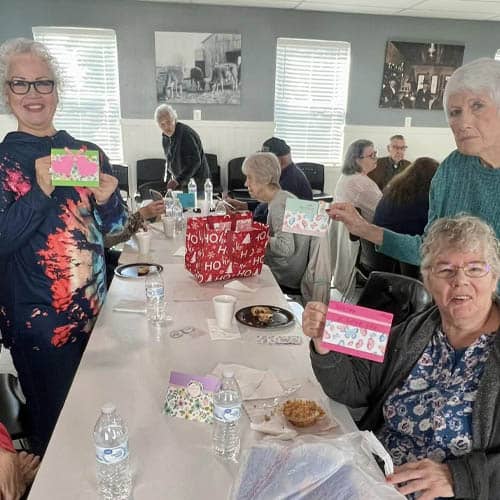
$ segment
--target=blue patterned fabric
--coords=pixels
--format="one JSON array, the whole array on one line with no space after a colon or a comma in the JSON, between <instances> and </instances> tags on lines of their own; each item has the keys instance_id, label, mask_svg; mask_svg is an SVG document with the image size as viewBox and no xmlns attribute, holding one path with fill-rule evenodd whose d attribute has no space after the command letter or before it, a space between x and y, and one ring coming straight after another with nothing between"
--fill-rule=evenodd
<instances>
[{"instance_id":1,"label":"blue patterned fabric","mask_svg":"<svg viewBox=\"0 0 500 500\"><path fill-rule=\"evenodd\" d=\"M383 406L383 412L385 423L378 435L379 439L391 455L396 465L428 458L441 462L449 458L469 454L472 449L472 411L479 383L495 336L485 333L466 349L457 350L452 347L443 331L437 330L418 361L403 384L390 395Z\"/></svg>"}]
</instances>

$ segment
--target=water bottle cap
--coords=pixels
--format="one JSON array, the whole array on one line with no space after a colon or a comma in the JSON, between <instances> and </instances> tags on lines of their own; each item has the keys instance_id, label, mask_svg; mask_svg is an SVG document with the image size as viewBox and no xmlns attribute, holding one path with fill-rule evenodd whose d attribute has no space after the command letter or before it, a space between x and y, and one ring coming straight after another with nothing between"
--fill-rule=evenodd
<instances>
[{"instance_id":1,"label":"water bottle cap","mask_svg":"<svg viewBox=\"0 0 500 500\"><path fill-rule=\"evenodd\" d=\"M104 404L101 409L102 413L106 414L110 414L116 411L116 407L114 403L108 402L109 403Z\"/></svg>"},{"instance_id":2,"label":"water bottle cap","mask_svg":"<svg viewBox=\"0 0 500 500\"><path fill-rule=\"evenodd\" d=\"M224 368L223 371L223 377L226 378L230 378L234 377L234 371L232 369L228 368Z\"/></svg>"}]
</instances>

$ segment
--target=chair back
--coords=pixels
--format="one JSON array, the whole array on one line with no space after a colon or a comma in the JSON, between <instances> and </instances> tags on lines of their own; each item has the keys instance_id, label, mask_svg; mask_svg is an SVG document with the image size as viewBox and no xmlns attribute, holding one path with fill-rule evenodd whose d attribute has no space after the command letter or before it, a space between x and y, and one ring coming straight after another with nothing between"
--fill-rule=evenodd
<instances>
[{"instance_id":1,"label":"chair back","mask_svg":"<svg viewBox=\"0 0 500 500\"><path fill-rule=\"evenodd\" d=\"M246 190L245 183L246 178L241 169L243 163L246 157L238 157L231 159L228 163L228 173L227 171L228 179L228 191L239 190Z\"/></svg>"},{"instance_id":2,"label":"chair back","mask_svg":"<svg viewBox=\"0 0 500 500\"><path fill-rule=\"evenodd\" d=\"M433 301L431 295L424 287L423 283L416 279L401 275L391 273L374 271L370 275L358 301L358 305L369 307L392 313L394 313L393 326L405 321L412 314L421 311L431 305Z\"/></svg>"},{"instance_id":3,"label":"chair back","mask_svg":"<svg viewBox=\"0 0 500 500\"><path fill-rule=\"evenodd\" d=\"M7 373L0 373L0 422L3 423L13 440L17 440L26 438L27 434L23 425L24 405L21 401L19 395L19 381L13 374Z\"/></svg>"},{"instance_id":4,"label":"chair back","mask_svg":"<svg viewBox=\"0 0 500 500\"><path fill-rule=\"evenodd\" d=\"M154 181L160 181L164 179L165 171L165 158L149 158L147 159L143 159L137 160L136 164L137 172L137 185L139 186L147 182Z\"/></svg>"},{"instance_id":5,"label":"chair back","mask_svg":"<svg viewBox=\"0 0 500 500\"><path fill-rule=\"evenodd\" d=\"M210 176L212 182L213 188L214 193L221 193L222 191L221 178L220 167L218 163L217 154L205 153L206 160L209 166Z\"/></svg>"},{"instance_id":6,"label":"chair back","mask_svg":"<svg viewBox=\"0 0 500 500\"><path fill-rule=\"evenodd\" d=\"M316 163L308 162L301 162L296 164L304 173L309 181L313 192L316 191L323 192L324 188L324 165Z\"/></svg>"},{"instance_id":7,"label":"chair back","mask_svg":"<svg viewBox=\"0 0 500 500\"><path fill-rule=\"evenodd\" d=\"M117 178L118 182L119 189L127 192L129 191L128 172L128 167L121 165L116 164L112 164L111 167L113 176Z\"/></svg>"}]
</instances>

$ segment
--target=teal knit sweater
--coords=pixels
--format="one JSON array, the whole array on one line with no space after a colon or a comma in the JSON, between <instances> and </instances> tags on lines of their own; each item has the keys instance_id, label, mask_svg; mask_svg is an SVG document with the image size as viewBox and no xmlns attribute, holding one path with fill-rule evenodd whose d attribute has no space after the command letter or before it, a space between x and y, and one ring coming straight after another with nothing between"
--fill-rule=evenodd
<instances>
[{"instance_id":1,"label":"teal knit sweater","mask_svg":"<svg viewBox=\"0 0 500 500\"><path fill-rule=\"evenodd\" d=\"M483 166L478 157L466 156L454 150L440 165L431 183L427 229L438 218L465 213L479 217L490 224L495 231L498 238L500 238L500 169L494 169ZM401 261L416 265L420 265L420 248L423 237L400 234L384 229L383 244L377 249L382 253Z\"/></svg>"}]
</instances>

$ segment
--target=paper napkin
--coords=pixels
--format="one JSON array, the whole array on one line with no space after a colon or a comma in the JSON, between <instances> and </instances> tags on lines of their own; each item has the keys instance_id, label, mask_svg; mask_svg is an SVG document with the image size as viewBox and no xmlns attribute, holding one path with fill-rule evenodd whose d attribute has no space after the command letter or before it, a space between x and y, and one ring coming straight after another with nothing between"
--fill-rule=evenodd
<instances>
[{"instance_id":1,"label":"paper napkin","mask_svg":"<svg viewBox=\"0 0 500 500\"><path fill-rule=\"evenodd\" d=\"M209 334L212 340L229 340L240 339L241 335L239 330L238 325L234 320L231 330L224 330L218 327L216 320L211 318L207 318L207 322L208 326Z\"/></svg>"},{"instance_id":2,"label":"paper napkin","mask_svg":"<svg viewBox=\"0 0 500 500\"><path fill-rule=\"evenodd\" d=\"M224 285L224 288L236 291L243 292L251 293L256 291L258 289L256 288L249 287L238 280L234 280L229 282Z\"/></svg>"}]
</instances>

